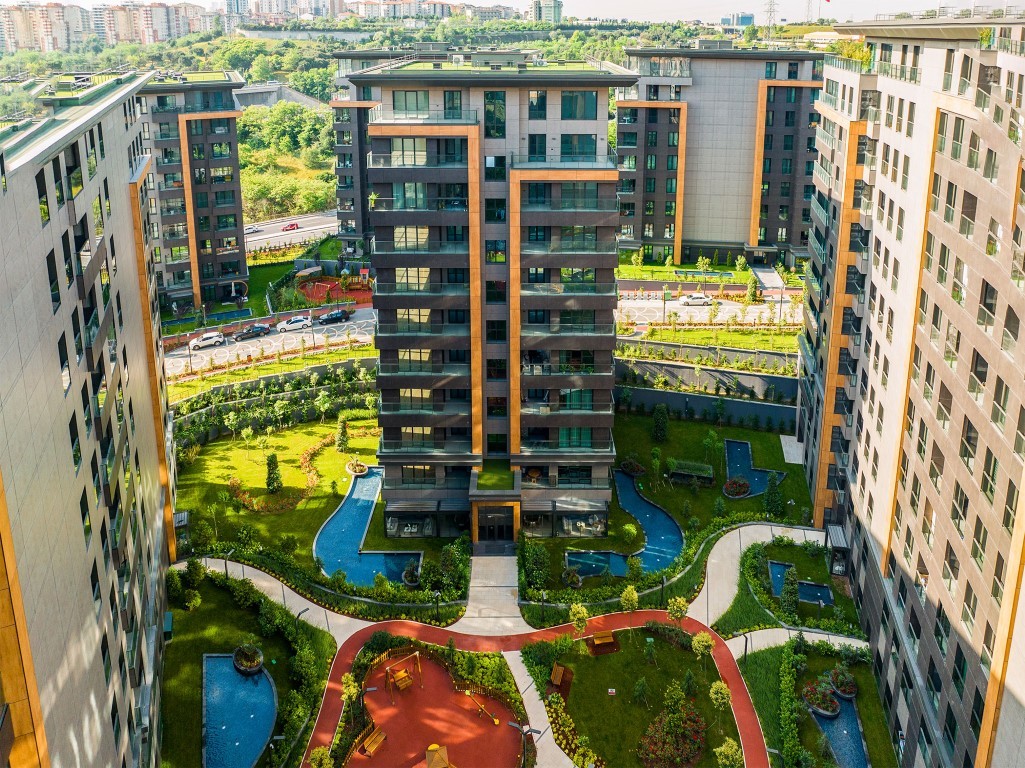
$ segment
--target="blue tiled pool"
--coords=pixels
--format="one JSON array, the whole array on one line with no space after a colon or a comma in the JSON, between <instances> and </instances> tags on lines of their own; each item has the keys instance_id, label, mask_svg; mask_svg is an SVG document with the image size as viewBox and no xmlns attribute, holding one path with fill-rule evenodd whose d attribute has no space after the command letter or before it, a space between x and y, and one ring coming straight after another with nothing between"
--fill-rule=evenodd
<instances>
[{"instance_id":1,"label":"blue tiled pool","mask_svg":"<svg viewBox=\"0 0 1025 768\"><path fill-rule=\"evenodd\" d=\"M632 477L617 469L614 474L619 503L622 508L636 518L645 536L645 546L637 554L646 573L661 570L672 564L682 551L684 540L680 526L667 513L641 496ZM625 576L627 572L626 555L608 551L571 551L566 551L566 565L578 567L581 577L601 575L607 568L614 576Z\"/></svg>"},{"instance_id":2,"label":"blue tiled pool","mask_svg":"<svg viewBox=\"0 0 1025 768\"><path fill-rule=\"evenodd\" d=\"M393 581L400 581L406 565L411 558L421 559L422 552L360 552L360 547L364 539L382 483L383 471L381 467L370 467L366 476L354 478L349 491L339 507L323 525L315 540L313 550L315 557L320 558L324 572L330 575L341 569L345 574L349 583L359 586L372 586L376 573L382 573Z\"/></svg>"},{"instance_id":3,"label":"blue tiled pool","mask_svg":"<svg viewBox=\"0 0 1025 768\"><path fill-rule=\"evenodd\" d=\"M834 602L830 586L804 581L798 581L798 595L800 601L817 604L821 601L825 605L833 605ZM772 586L773 595L779 597L782 591L786 571L794 566L789 563L785 563L769 560L768 565Z\"/></svg>"},{"instance_id":4,"label":"blue tiled pool","mask_svg":"<svg viewBox=\"0 0 1025 768\"><path fill-rule=\"evenodd\" d=\"M270 675L265 671L248 676L235 671L231 654L206 654L203 660L203 763L206 768L252 768L263 752L271 736L276 719L276 691Z\"/></svg>"},{"instance_id":5,"label":"blue tiled pool","mask_svg":"<svg viewBox=\"0 0 1025 768\"><path fill-rule=\"evenodd\" d=\"M774 471L754 468L753 463L752 451L750 442L727 439L724 442L725 447L727 470L727 479L738 477L743 477L750 483L749 497L763 494L767 488L769 475ZM786 472L774 472L777 476L777 481L781 482L786 477Z\"/></svg>"},{"instance_id":6,"label":"blue tiled pool","mask_svg":"<svg viewBox=\"0 0 1025 768\"><path fill-rule=\"evenodd\" d=\"M838 697L840 708L839 717L831 719L814 714L816 721L828 739L839 768L868 768L868 761L861 733L857 711L854 703Z\"/></svg>"}]
</instances>

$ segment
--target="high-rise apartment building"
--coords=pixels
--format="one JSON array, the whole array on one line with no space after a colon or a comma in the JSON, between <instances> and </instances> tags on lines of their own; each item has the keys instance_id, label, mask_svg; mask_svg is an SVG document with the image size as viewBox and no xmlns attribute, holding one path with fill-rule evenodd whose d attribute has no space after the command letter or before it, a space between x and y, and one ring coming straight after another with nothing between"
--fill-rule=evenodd
<instances>
[{"instance_id":1,"label":"high-rise apartment building","mask_svg":"<svg viewBox=\"0 0 1025 768\"><path fill-rule=\"evenodd\" d=\"M1019 521L1025 447L1025 386L1022 381L1021 318L1025 317L1025 267L1022 238L1025 192L1022 147L1025 20L963 13L956 18L941 16L942 9L915 17L837 26L840 33L865 36L867 62L826 56L818 133L809 282L803 335L799 423L817 522L844 526L852 547L853 590L869 640L893 739L904 766L1004 767L1021 765L1025 712L1025 619L1021 593L1025 526Z\"/></svg>"},{"instance_id":2,"label":"high-rise apartment building","mask_svg":"<svg viewBox=\"0 0 1025 768\"><path fill-rule=\"evenodd\" d=\"M717 249L724 264L728 252L746 254L749 260L773 262L794 253L805 256L816 153L814 138L818 117L813 108L821 88L822 53L802 51L759 51L640 48L627 50L627 67L638 75L638 83L617 93L617 148L621 178L621 246L641 250L647 260L694 261L700 252L710 258Z\"/></svg>"},{"instance_id":3,"label":"high-rise apartment building","mask_svg":"<svg viewBox=\"0 0 1025 768\"><path fill-rule=\"evenodd\" d=\"M154 161L152 171L157 192L154 202L154 251L157 262L157 282L162 306L184 302L196 307L211 303L229 302L246 295L248 276L244 238L236 121L240 113L235 109L233 91L245 85L238 72L163 73L150 79L142 91L143 137L153 148Z\"/></svg>"},{"instance_id":4,"label":"high-rise apartment building","mask_svg":"<svg viewBox=\"0 0 1025 768\"><path fill-rule=\"evenodd\" d=\"M164 611L163 576L169 556L174 559L173 472L150 233L153 161L144 138L138 98L150 75L130 73L60 77L35 89L50 113L38 120L0 121L0 329L0 648L0 715L11 752L0 756L2 765L153 766L156 760Z\"/></svg>"},{"instance_id":5,"label":"high-rise apartment building","mask_svg":"<svg viewBox=\"0 0 1025 768\"><path fill-rule=\"evenodd\" d=\"M345 113L345 102L336 102L336 127L341 134L368 135L369 154L352 153L352 168L339 168L340 181L358 176L368 202L372 260L377 276L374 304L378 314L382 438L378 457L385 469L386 526L390 535L439 535L469 528L475 541L512 540L521 529L542 536L595 536L606 532L612 458L612 405L618 172L607 144L609 89L634 83L635 76L619 67L581 62L544 63L516 51L478 51L407 57L346 75L357 95L378 105ZM365 113L365 126L353 120Z\"/></svg>"},{"instance_id":6,"label":"high-rise apartment building","mask_svg":"<svg viewBox=\"0 0 1025 768\"><path fill-rule=\"evenodd\" d=\"M0 6L0 47L4 52L13 53L19 50L36 50L42 52L67 51L81 45L92 32L92 16L89 10L76 5L69 5L58 3L47 3L39 5L25 4Z\"/></svg>"},{"instance_id":7,"label":"high-rise apartment building","mask_svg":"<svg viewBox=\"0 0 1025 768\"><path fill-rule=\"evenodd\" d=\"M562 0L531 0L527 8L525 15L528 20L549 22L550 23L561 23L562 17L563 4Z\"/></svg>"}]
</instances>

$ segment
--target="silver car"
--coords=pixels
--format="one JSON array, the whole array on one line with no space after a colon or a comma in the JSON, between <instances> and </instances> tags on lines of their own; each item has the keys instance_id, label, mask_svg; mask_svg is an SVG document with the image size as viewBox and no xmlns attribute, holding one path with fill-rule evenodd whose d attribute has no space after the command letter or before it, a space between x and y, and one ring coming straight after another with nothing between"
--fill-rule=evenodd
<instances>
[{"instance_id":1,"label":"silver car","mask_svg":"<svg viewBox=\"0 0 1025 768\"><path fill-rule=\"evenodd\" d=\"M712 298L702 293L693 293L689 294L681 295L680 302L685 306L709 306L712 302Z\"/></svg>"},{"instance_id":2,"label":"silver car","mask_svg":"<svg viewBox=\"0 0 1025 768\"><path fill-rule=\"evenodd\" d=\"M189 349L196 350L212 346L222 346L225 342L225 336L220 332L207 332L196 338L189 341Z\"/></svg>"}]
</instances>

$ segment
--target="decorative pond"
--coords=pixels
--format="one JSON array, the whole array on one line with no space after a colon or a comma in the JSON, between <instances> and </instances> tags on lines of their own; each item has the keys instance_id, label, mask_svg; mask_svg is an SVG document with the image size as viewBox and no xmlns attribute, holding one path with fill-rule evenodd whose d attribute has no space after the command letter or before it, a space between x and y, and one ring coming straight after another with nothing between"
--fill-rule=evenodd
<instances>
[{"instance_id":1,"label":"decorative pond","mask_svg":"<svg viewBox=\"0 0 1025 768\"><path fill-rule=\"evenodd\" d=\"M243 675L235 669L232 654L205 654L203 662L203 763L206 768L252 768L263 752L271 736L276 719L277 699L273 680L265 670L253 675Z\"/></svg>"},{"instance_id":2,"label":"decorative pond","mask_svg":"<svg viewBox=\"0 0 1025 768\"><path fill-rule=\"evenodd\" d=\"M806 581L798 581L798 596L800 601L817 604L821 601L825 605L830 605L834 603L832 592L829 586ZM792 564L769 560L768 565L772 586L772 592L775 597L780 597L783 587L785 574L788 569L793 568Z\"/></svg>"},{"instance_id":3,"label":"decorative pond","mask_svg":"<svg viewBox=\"0 0 1025 768\"><path fill-rule=\"evenodd\" d=\"M727 479L739 478L746 480L749 484L748 496L760 495L767 490L769 474L776 474L777 480L781 482L787 473L783 472L754 468L753 463L752 450L750 442L726 439L724 445L726 455Z\"/></svg>"},{"instance_id":4,"label":"decorative pond","mask_svg":"<svg viewBox=\"0 0 1025 768\"><path fill-rule=\"evenodd\" d=\"M856 706L853 702L839 698L840 714L834 718L827 718L813 713L815 720L828 739L839 768L868 768L869 764L864 745Z\"/></svg>"}]
</instances>

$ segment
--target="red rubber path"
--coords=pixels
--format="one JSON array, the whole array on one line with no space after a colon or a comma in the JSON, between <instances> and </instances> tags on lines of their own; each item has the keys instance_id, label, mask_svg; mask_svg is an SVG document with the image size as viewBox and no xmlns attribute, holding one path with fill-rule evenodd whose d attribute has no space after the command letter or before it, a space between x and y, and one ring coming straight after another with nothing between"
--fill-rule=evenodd
<instances>
[{"instance_id":1,"label":"red rubber path","mask_svg":"<svg viewBox=\"0 0 1025 768\"><path fill-rule=\"evenodd\" d=\"M517 635L487 637L454 633L446 629L407 621L384 621L362 629L355 633L339 648L331 668L320 711L304 759L303 768L309 768L308 760L311 749L332 744L341 715L340 678L349 670L359 650L374 632L381 630L444 646L451 636L458 649L472 651L501 651L518 650L528 642L556 637L573 631L569 624ZM770 768L765 742L753 704L735 659L723 640L710 628L688 617L683 622L683 628L690 633L705 631L711 634L715 642L713 657L720 676L732 692L732 709L738 728L747 768ZM651 620L668 621L667 612L659 610L642 610L631 613L614 613L589 619L585 636L600 631L638 627ZM369 766L373 762L360 760ZM392 764L381 761L379 765Z\"/></svg>"}]
</instances>

